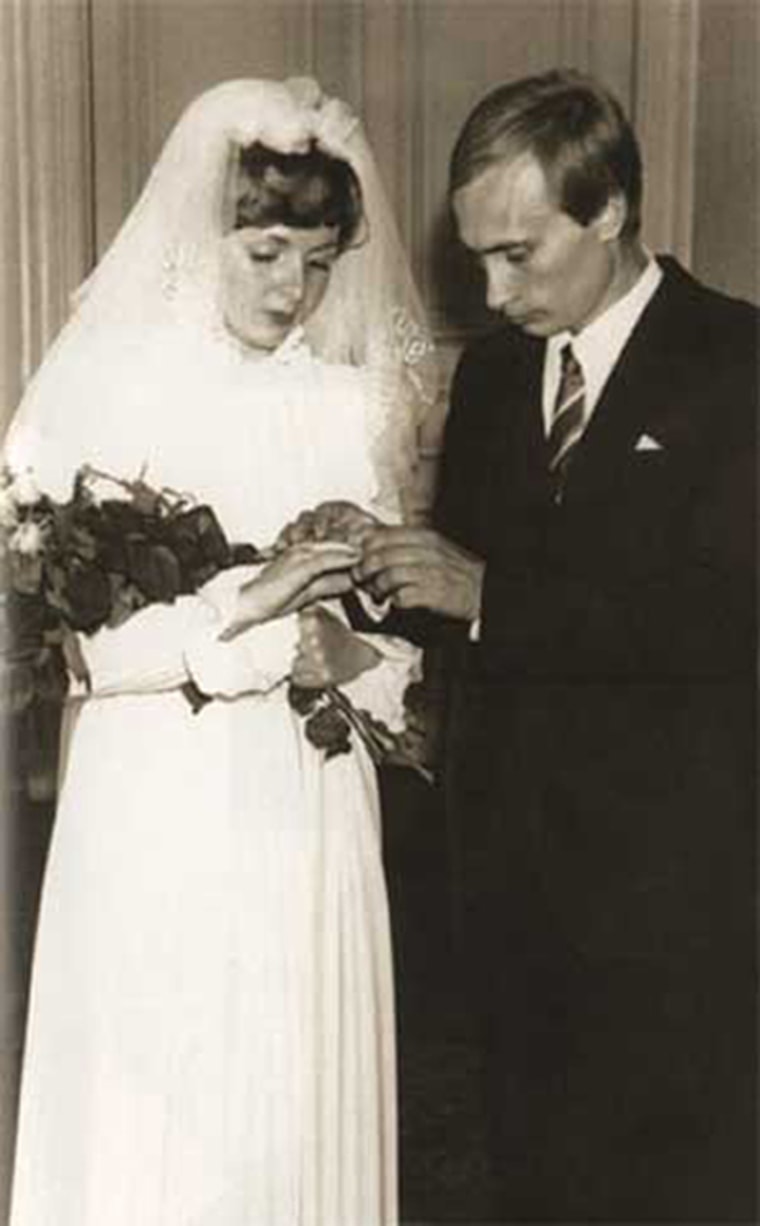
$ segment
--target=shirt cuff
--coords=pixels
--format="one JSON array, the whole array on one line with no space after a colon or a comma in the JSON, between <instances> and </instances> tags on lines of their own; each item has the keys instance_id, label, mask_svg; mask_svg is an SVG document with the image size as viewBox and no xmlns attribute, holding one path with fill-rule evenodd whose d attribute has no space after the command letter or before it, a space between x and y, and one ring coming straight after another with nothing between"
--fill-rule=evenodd
<instances>
[{"instance_id":1,"label":"shirt cuff","mask_svg":"<svg viewBox=\"0 0 760 1226\"><path fill-rule=\"evenodd\" d=\"M212 697L232 698L245 693L266 693L274 688L290 675L299 640L298 619L295 613L253 626L230 641L220 641L219 636L225 622L220 618L215 628L199 634L185 648L185 660L188 671L202 693Z\"/></svg>"},{"instance_id":2,"label":"shirt cuff","mask_svg":"<svg viewBox=\"0 0 760 1226\"><path fill-rule=\"evenodd\" d=\"M393 605L389 596L380 601L376 600L371 594L364 589L358 587L355 591L364 611L370 619L378 623L382 622L388 615Z\"/></svg>"}]
</instances>

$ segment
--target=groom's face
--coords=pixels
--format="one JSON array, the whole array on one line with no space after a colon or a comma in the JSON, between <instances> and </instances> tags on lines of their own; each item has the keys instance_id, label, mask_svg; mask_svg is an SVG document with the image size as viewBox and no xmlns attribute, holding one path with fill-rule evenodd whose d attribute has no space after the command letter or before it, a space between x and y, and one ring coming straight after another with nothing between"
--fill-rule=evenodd
<instances>
[{"instance_id":1,"label":"groom's face","mask_svg":"<svg viewBox=\"0 0 760 1226\"><path fill-rule=\"evenodd\" d=\"M241 340L252 348L267 351L277 348L293 328L304 323L319 305L327 289L333 265L339 254L338 227L329 226L301 229L279 224L261 227L250 226L231 231L222 241L221 266L222 306L227 326Z\"/></svg>"},{"instance_id":2,"label":"groom's face","mask_svg":"<svg viewBox=\"0 0 760 1226\"><path fill-rule=\"evenodd\" d=\"M546 337L565 330L578 332L611 302L615 264L613 251L620 225L610 204L590 224L582 225L558 207L539 161L531 153L523 153L509 161L497 162L454 193L452 202L462 243L474 254L486 277L488 306L529 334Z\"/></svg>"}]
</instances>

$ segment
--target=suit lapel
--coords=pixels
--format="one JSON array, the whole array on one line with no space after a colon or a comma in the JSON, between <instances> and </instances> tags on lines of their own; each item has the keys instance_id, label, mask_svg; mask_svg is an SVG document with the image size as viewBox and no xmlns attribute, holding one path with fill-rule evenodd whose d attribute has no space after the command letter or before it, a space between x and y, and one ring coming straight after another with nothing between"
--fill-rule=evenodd
<instances>
[{"instance_id":1,"label":"suit lapel","mask_svg":"<svg viewBox=\"0 0 760 1226\"><path fill-rule=\"evenodd\" d=\"M495 419L498 423L491 461L492 489L498 502L510 493L509 487L516 482L523 488L536 482L542 485L545 472L545 442L541 405L542 383L545 343L520 338L513 355L497 370L492 390Z\"/></svg>"},{"instance_id":2,"label":"suit lapel","mask_svg":"<svg viewBox=\"0 0 760 1226\"><path fill-rule=\"evenodd\" d=\"M619 470L641 434L656 431L671 395L672 377L683 347L680 324L687 277L674 262L665 259L663 281L637 323L604 388L588 426L572 458L567 477L566 498L593 496L616 486ZM509 333L492 362L489 385L493 424L483 502L487 537L498 532L512 505L537 506L551 501L552 484L548 470L548 453L542 411L542 384L546 344L542 341Z\"/></svg>"},{"instance_id":3,"label":"suit lapel","mask_svg":"<svg viewBox=\"0 0 760 1226\"><path fill-rule=\"evenodd\" d=\"M618 467L635 445L636 441L658 418L657 396L667 392L669 384L667 368L672 360L672 343L677 339L672 325L674 310L672 288L666 276L636 325L605 386L586 430L573 455L567 476L566 497L594 492L615 484Z\"/></svg>"},{"instance_id":4,"label":"suit lapel","mask_svg":"<svg viewBox=\"0 0 760 1226\"><path fill-rule=\"evenodd\" d=\"M490 416L492 424L487 443L486 471L487 479L483 484L480 517L480 535L482 551L490 557L524 552L535 535L537 522L542 520L548 499L549 481L541 406L541 394L545 343L510 332L504 338L504 346L493 363L489 377Z\"/></svg>"}]
</instances>

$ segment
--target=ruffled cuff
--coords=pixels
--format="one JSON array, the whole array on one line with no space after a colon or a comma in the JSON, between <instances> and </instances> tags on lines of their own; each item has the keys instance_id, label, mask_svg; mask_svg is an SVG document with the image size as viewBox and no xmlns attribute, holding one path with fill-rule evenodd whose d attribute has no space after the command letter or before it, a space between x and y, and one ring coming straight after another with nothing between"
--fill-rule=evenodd
<instances>
[{"instance_id":1,"label":"ruffled cuff","mask_svg":"<svg viewBox=\"0 0 760 1226\"><path fill-rule=\"evenodd\" d=\"M295 613L251 627L230 641L220 641L218 636L225 624L220 618L213 629L207 629L198 635L186 646L184 656L189 674L203 694L213 697L232 698L245 693L266 693L274 688L290 675L298 643L298 620Z\"/></svg>"},{"instance_id":2,"label":"ruffled cuff","mask_svg":"<svg viewBox=\"0 0 760 1226\"><path fill-rule=\"evenodd\" d=\"M401 732L404 727L404 695L409 684L421 678L422 651L405 640L389 636L372 634L359 636L381 654L382 658L376 666L365 671L351 682L342 684L340 688L352 701L356 707L368 710L374 717L383 721L392 732Z\"/></svg>"},{"instance_id":3,"label":"ruffled cuff","mask_svg":"<svg viewBox=\"0 0 760 1226\"><path fill-rule=\"evenodd\" d=\"M114 628L104 627L92 636L78 635L77 642L88 680L71 687L71 697L88 693L97 698L127 693L153 693L180 687L188 679L182 649L183 643L196 635L206 633L216 620L213 609L195 596L179 597L172 605L155 604L134 614L123 624Z\"/></svg>"},{"instance_id":4,"label":"ruffled cuff","mask_svg":"<svg viewBox=\"0 0 760 1226\"><path fill-rule=\"evenodd\" d=\"M91 637L79 636L78 641L88 681L71 685L72 697L85 692L97 697L128 693L150 693L177 689L191 678L205 695L230 698L243 693L269 691L290 674L298 643L298 618L294 614L254 626L226 643L218 637L232 618L240 585L254 578L260 567L238 567L219 575L195 596L180 597L172 605L156 604L138 612L116 629L104 628Z\"/></svg>"},{"instance_id":5,"label":"ruffled cuff","mask_svg":"<svg viewBox=\"0 0 760 1226\"><path fill-rule=\"evenodd\" d=\"M221 641L219 636L234 617L238 593L243 584L253 581L262 568L261 564L235 567L220 573L201 590L200 595L212 619L212 624L193 637L185 646L184 658L190 676L202 693L210 697L232 698L245 693L266 693L274 688L290 675L298 644L299 632L297 615L292 614L255 625L228 641Z\"/></svg>"}]
</instances>

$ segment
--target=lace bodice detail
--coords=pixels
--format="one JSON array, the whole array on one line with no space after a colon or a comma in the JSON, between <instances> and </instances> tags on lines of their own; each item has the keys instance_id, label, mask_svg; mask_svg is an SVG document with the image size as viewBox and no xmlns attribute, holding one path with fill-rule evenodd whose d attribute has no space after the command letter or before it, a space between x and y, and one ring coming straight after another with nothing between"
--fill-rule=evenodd
<instances>
[{"instance_id":1,"label":"lace bodice detail","mask_svg":"<svg viewBox=\"0 0 760 1226\"><path fill-rule=\"evenodd\" d=\"M213 505L230 539L266 545L302 510L328 499L348 499L387 518L395 516L394 499L379 479L378 450L386 411L378 379L365 369L325 363L314 356L300 332L292 334L275 353L261 360L225 332L212 347L207 341L196 350L186 337L156 338L149 354L141 353L140 378L131 388L129 411L124 411L124 386L120 387L118 416L109 413L108 382L131 376L124 372L92 372L94 385L75 421L47 419L45 434L16 438L10 458L15 465L29 463L39 471L44 485L63 498L79 464L93 463L123 477L143 474L148 483L185 492Z\"/></svg>"}]
</instances>

